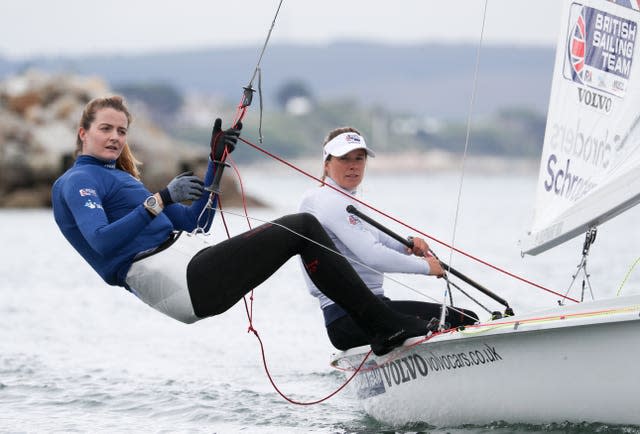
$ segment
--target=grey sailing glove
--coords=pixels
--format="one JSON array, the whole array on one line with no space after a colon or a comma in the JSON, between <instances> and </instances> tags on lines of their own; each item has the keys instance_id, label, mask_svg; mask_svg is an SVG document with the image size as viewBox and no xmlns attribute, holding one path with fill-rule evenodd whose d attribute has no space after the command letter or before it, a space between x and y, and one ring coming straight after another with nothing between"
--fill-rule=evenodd
<instances>
[{"instance_id":1,"label":"grey sailing glove","mask_svg":"<svg viewBox=\"0 0 640 434\"><path fill-rule=\"evenodd\" d=\"M182 202L188 200L197 200L203 194L204 186L203 182L198 177L193 175L193 172L189 171L180 174L170 181L166 188L160 191L159 193L165 206L173 203Z\"/></svg>"}]
</instances>

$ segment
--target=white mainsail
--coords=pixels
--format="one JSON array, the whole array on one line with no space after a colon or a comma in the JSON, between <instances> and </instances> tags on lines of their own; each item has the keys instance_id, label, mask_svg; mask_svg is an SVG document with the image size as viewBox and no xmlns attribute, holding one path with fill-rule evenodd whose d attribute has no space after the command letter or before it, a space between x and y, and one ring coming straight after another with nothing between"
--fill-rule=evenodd
<instances>
[{"instance_id":1,"label":"white mainsail","mask_svg":"<svg viewBox=\"0 0 640 434\"><path fill-rule=\"evenodd\" d=\"M531 229L521 243L523 253L538 254L584 232L592 226L596 226L640 202L640 54L638 49L640 13L639 0L583 0L579 2L567 1L563 10L562 29L558 40L546 128L536 194L535 212Z\"/></svg>"}]
</instances>

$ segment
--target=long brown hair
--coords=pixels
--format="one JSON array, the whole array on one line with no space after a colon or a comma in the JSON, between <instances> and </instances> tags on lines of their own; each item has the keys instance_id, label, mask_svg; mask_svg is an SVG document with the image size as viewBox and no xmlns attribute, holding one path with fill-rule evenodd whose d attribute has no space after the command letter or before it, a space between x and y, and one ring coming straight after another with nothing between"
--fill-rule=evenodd
<instances>
[{"instance_id":1,"label":"long brown hair","mask_svg":"<svg viewBox=\"0 0 640 434\"><path fill-rule=\"evenodd\" d=\"M330 141L334 138L343 133L352 132L357 134L361 136L362 135L356 128L350 127L344 126L346 127L341 127L331 130L327 135L324 140L322 144L323 148ZM324 181L327 175L325 162L330 160L332 156L328 155L325 161L323 161L322 175L321 180Z\"/></svg>"},{"instance_id":2,"label":"long brown hair","mask_svg":"<svg viewBox=\"0 0 640 434\"><path fill-rule=\"evenodd\" d=\"M113 96L93 99L85 106L78 126L88 131L96 118L96 114L100 109L111 108L124 113L127 119L128 125L132 123L132 117L122 96ZM127 142L120 155L116 161L117 168L129 173L137 179L140 179L140 174L139 167L142 163L136 159L132 152ZM78 132L76 143L75 156L79 155L82 151L83 144Z\"/></svg>"}]
</instances>

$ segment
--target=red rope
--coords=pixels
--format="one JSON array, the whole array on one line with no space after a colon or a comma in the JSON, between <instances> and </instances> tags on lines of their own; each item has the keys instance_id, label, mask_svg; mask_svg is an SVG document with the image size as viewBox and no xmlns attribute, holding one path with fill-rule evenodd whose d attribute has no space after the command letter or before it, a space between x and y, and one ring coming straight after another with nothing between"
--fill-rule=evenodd
<instances>
[{"instance_id":1,"label":"red rope","mask_svg":"<svg viewBox=\"0 0 640 434\"><path fill-rule=\"evenodd\" d=\"M255 290L251 289L249 298L251 302L247 303L246 296L243 299L245 310L249 323L247 332L252 332L258 340L260 347L264 369L267 376L274 389L280 396L290 403L298 405L314 405L326 401L334 396L347 386L358 373L370 355L371 351L364 357L361 363L351 376L339 387L331 393L320 399L308 402L297 401L289 397L282 392L276 384L270 372L266 358L265 348L261 338L257 330L253 324L253 313L254 291ZM224 156L229 159L231 167L234 169L239 181L243 207L248 226L251 230L252 228L248 213L246 198L243 181L237 166L233 160L228 154ZM230 235L222 209L222 204L218 196L218 202L227 236L229 239Z\"/></svg>"},{"instance_id":2,"label":"red rope","mask_svg":"<svg viewBox=\"0 0 640 434\"><path fill-rule=\"evenodd\" d=\"M240 186L242 202L243 208L248 226L250 230L252 229L251 222L248 216L248 212L246 198L243 181L237 166L231 156L228 156L231 166L234 170L238 178ZM249 322L249 326L247 332L255 331L253 333L257 333L253 327L252 319L253 315L254 289L252 288L250 292L250 302L248 306L245 296L243 299L245 305L245 309Z\"/></svg>"},{"instance_id":3,"label":"red rope","mask_svg":"<svg viewBox=\"0 0 640 434\"><path fill-rule=\"evenodd\" d=\"M263 343L257 331L253 326L252 318L253 314L253 290L252 288L250 299L250 308L247 304L245 296L243 299L249 323L248 331L253 332L259 342L265 371L272 385L279 395L291 403L299 405L311 405L320 403L332 397L342 390L356 375L369 356L371 351L364 357L360 365L349 379L341 386L333 392L321 399L310 402L302 402L291 399L282 393L275 383L269 371ZM236 115L232 124L236 128L244 117L251 100L246 99L244 94L236 110ZM248 216L245 194L241 176L234 162L230 159L233 167L238 177L240 184L243 206L250 230L251 226ZM228 238L230 236L222 210L222 205L218 196L219 206ZM223 163L228 156L226 146L222 159ZM251 90L251 84L249 84L249 89L245 88L245 92ZM270 30L267 39L268 42L271 31ZM263 54L267 42L263 48ZM278 11L281 8L279 4ZM260 59L263 57L261 53Z\"/></svg>"},{"instance_id":4,"label":"red rope","mask_svg":"<svg viewBox=\"0 0 640 434\"><path fill-rule=\"evenodd\" d=\"M263 343L258 333L255 329L251 328L250 331L252 331L260 343L261 352L264 368L270 382L278 394L287 401L293 404L306 406L309 405L313 405L321 403L333 397L348 385L351 381L360 371L362 367L371 354L371 350L367 353L360 364L355 370L354 372L341 386L331 393L323 398L313 401L304 402L295 400L285 395L278 387L275 383L269 371L266 359Z\"/></svg>"},{"instance_id":5,"label":"red rope","mask_svg":"<svg viewBox=\"0 0 640 434\"><path fill-rule=\"evenodd\" d=\"M238 106L237 108L236 115L232 124L234 128L235 127L236 127L239 122L241 122L245 115L248 107L243 105L243 101L241 101Z\"/></svg>"},{"instance_id":6,"label":"red rope","mask_svg":"<svg viewBox=\"0 0 640 434\"><path fill-rule=\"evenodd\" d=\"M280 157L241 137L240 140L257 150L314 180L355 201L393 221L432 240L465 256L473 260L491 268L510 277L558 296L578 303L578 301L565 295L552 290L501 268L457 248L445 242L423 232L382 211L367 203L331 185L312 175Z\"/></svg>"}]
</instances>

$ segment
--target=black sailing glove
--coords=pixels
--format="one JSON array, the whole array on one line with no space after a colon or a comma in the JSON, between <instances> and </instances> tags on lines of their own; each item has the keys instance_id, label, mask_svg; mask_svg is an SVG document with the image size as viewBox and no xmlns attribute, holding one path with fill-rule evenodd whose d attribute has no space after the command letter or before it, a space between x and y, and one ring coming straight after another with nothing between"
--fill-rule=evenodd
<instances>
[{"instance_id":1,"label":"black sailing glove","mask_svg":"<svg viewBox=\"0 0 640 434\"><path fill-rule=\"evenodd\" d=\"M210 155L211 161L221 161L225 149L226 147L228 153L232 153L235 148L242 127L242 123L238 122L237 126L223 131L221 130L222 121L219 117L215 120L210 143L211 150Z\"/></svg>"},{"instance_id":2,"label":"black sailing glove","mask_svg":"<svg viewBox=\"0 0 640 434\"><path fill-rule=\"evenodd\" d=\"M197 200L203 193L204 188L203 183L198 177L193 175L193 172L189 171L180 174L173 179L167 186L167 187L159 192L165 207L166 206L173 203L182 202L188 200Z\"/></svg>"}]
</instances>

